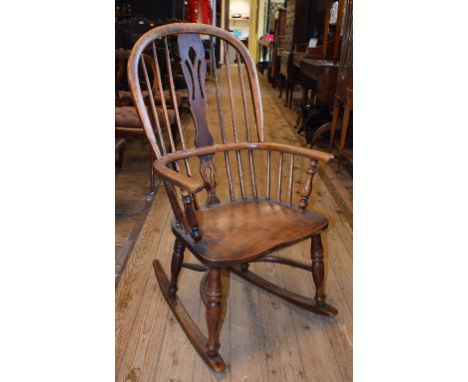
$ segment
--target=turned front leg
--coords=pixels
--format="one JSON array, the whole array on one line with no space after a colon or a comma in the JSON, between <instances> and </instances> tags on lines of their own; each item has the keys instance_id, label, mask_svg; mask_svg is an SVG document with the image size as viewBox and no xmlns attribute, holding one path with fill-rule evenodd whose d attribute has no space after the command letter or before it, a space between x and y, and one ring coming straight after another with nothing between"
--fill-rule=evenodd
<instances>
[{"instance_id":1,"label":"turned front leg","mask_svg":"<svg viewBox=\"0 0 468 382\"><path fill-rule=\"evenodd\" d=\"M324 276L324 266L323 257L324 259L323 250L320 233L316 235L311 238L311 242L312 271L313 278L316 289L316 293L315 298L317 305L325 305L325 295L323 286Z\"/></svg>"},{"instance_id":2,"label":"turned front leg","mask_svg":"<svg viewBox=\"0 0 468 382\"><path fill-rule=\"evenodd\" d=\"M171 265L171 278L169 290L169 293L172 298L174 298L178 289L177 286L178 277L182 266L185 247L180 239L176 237L174 248Z\"/></svg>"},{"instance_id":3,"label":"turned front leg","mask_svg":"<svg viewBox=\"0 0 468 382\"><path fill-rule=\"evenodd\" d=\"M219 326L221 318L221 299L222 295L221 276L221 270L217 268L212 268L208 270L206 296L207 296L206 313L206 317L208 329L208 339L206 347L208 355L214 357L218 355L218 350L220 346L219 341Z\"/></svg>"}]
</instances>

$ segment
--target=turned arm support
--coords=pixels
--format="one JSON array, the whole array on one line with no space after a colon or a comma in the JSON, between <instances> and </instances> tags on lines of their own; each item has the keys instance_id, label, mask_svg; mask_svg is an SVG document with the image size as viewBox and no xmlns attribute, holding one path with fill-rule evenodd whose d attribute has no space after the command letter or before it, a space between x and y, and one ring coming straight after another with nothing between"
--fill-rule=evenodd
<instances>
[{"instance_id":1,"label":"turned arm support","mask_svg":"<svg viewBox=\"0 0 468 382\"><path fill-rule=\"evenodd\" d=\"M313 178L317 171L318 162L315 160L310 160L308 169L306 170L306 174L301 192L301 195L298 207L303 211L307 208L308 204L308 200L311 194Z\"/></svg>"}]
</instances>

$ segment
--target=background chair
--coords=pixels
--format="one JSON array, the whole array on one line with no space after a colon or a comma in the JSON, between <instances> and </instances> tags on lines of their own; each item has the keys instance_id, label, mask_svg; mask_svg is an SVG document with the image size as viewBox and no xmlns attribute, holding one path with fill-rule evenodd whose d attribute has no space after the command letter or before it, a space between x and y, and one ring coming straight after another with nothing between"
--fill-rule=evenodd
<instances>
[{"instance_id":1,"label":"background chair","mask_svg":"<svg viewBox=\"0 0 468 382\"><path fill-rule=\"evenodd\" d=\"M116 168L120 170L122 168L124 156L124 149L126 144L126 140L122 138L116 138L115 141L115 150L116 154L118 151L119 155L118 160L116 163Z\"/></svg>"},{"instance_id":2,"label":"background chair","mask_svg":"<svg viewBox=\"0 0 468 382\"><path fill-rule=\"evenodd\" d=\"M130 52L119 48L116 52L116 91L115 124L117 137L144 136L144 130L132 101L130 91L120 89L125 88L126 80L126 68ZM165 136L166 148L171 144L176 145L177 136L175 133L170 141L167 131L171 129L175 121L175 113L173 108L166 107L168 104L174 106L170 97L168 91L159 92L159 84L154 61L148 54L142 55L148 64L148 69L146 73L150 80L151 94L156 107L161 108L163 104L166 108L164 113L158 113L159 125L166 126L163 130ZM155 178L152 163L154 159L153 152L150 147L150 192L153 192L155 187ZM181 104L182 93L176 91L175 104L177 107ZM150 95L148 89L141 91L146 104L148 104ZM158 79L162 82L161 75Z\"/></svg>"},{"instance_id":3,"label":"background chair","mask_svg":"<svg viewBox=\"0 0 468 382\"><path fill-rule=\"evenodd\" d=\"M324 257L320 233L329 225L326 218L308 209L308 201L319 162L327 163L333 155L309 149L263 142L263 113L259 85L254 63L243 43L225 30L205 25L182 23L158 27L143 35L134 46L129 60L128 71L130 89L146 134L156 158L154 165L155 171L162 179L175 216L171 226L175 241L169 278L158 260L153 261L159 285L168 304L199 355L214 371L222 371L227 367L219 352L219 338L222 304L221 270L234 272L244 279L301 307L318 314L332 316L337 314L337 310L326 303L324 284ZM156 67L166 66L169 78L168 85L172 99L176 98L169 55L170 50L176 50L187 86L189 103L193 123L182 124L177 106L174 110L177 129L180 136L180 150L166 148L153 96L147 108L140 82L140 71L146 72L147 63L142 52L152 50ZM315 299L304 297L270 283L249 270L249 264L258 261L272 262L300 268L310 271L316 287ZM191 318L178 297L178 277L182 267L204 273L200 286L201 302L206 306L207 338ZM215 44L221 44L229 62L229 56L235 55L235 65L226 65L220 70L213 64L212 82L206 83L205 52L201 35L209 35L210 57L213 63L218 59L214 56ZM272 252L306 239L311 239L311 264L302 264L291 259L274 256ZM185 248L189 250L201 263L186 262L184 258ZM166 62L159 62L157 47L164 47ZM151 88L148 77L144 76L147 88ZM159 112L165 113L167 108L163 105ZM192 147L187 138L194 137Z\"/></svg>"}]
</instances>

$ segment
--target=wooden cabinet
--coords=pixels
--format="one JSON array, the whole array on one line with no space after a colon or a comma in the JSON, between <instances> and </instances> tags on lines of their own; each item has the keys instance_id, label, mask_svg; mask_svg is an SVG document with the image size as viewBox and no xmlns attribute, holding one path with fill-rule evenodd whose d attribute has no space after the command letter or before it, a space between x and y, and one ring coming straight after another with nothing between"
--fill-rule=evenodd
<instances>
[{"instance_id":1,"label":"wooden cabinet","mask_svg":"<svg viewBox=\"0 0 468 382\"><path fill-rule=\"evenodd\" d=\"M285 26L285 36L282 42L281 47L283 51L281 56L280 73L287 78L290 76L292 68L292 53L296 45L301 44L307 44L309 37L309 5L310 1L306 0L289 0L287 6ZM287 100L288 98L288 89L287 91Z\"/></svg>"},{"instance_id":2,"label":"wooden cabinet","mask_svg":"<svg viewBox=\"0 0 468 382\"><path fill-rule=\"evenodd\" d=\"M288 51L292 51L295 44L308 43L309 33L308 31L309 27L308 23L309 9L309 0L290 0L287 7L286 16L285 38L283 48Z\"/></svg>"}]
</instances>

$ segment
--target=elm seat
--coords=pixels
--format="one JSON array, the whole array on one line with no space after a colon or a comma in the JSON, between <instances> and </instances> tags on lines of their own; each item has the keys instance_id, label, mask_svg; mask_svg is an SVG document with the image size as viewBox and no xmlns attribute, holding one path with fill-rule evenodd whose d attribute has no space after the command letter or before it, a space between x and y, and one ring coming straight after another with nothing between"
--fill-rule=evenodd
<instances>
[{"instance_id":1,"label":"elm seat","mask_svg":"<svg viewBox=\"0 0 468 382\"><path fill-rule=\"evenodd\" d=\"M130 91L125 91L119 90L119 102L123 105L133 105L133 102ZM167 106L172 106L172 101L170 93L168 90L164 90L163 93L165 97L165 101ZM183 93L180 91L175 91L176 97L177 106L180 106ZM154 100L155 98L155 104L159 106L162 105L161 94L157 91ZM147 105L149 101L148 91L143 89L142 95Z\"/></svg>"},{"instance_id":2,"label":"elm seat","mask_svg":"<svg viewBox=\"0 0 468 382\"><path fill-rule=\"evenodd\" d=\"M136 110L133 106L123 106L115 108L115 127L125 127L143 129ZM175 122L175 111L171 109L168 109L167 112L170 126ZM164 114L161 110L157 110L160 125L165 125L165 119Z\"/></svg>"},{"instance_id":3,"label":"elm seat","mask_svg":"<svg viewBox=\"0 0 468 382\"><path fill-rule=\"evenodd\" d=\"M250 261L267 253L305 239L314 235L327 227L329 221L324 217L308 210L304 211L297 208L292 208L286 205L264 200L253 200L247 201L243 200L238 202L223 204L209 208L201 209L197 215L200 229L202 233L202 240L194 241L174 219L172 225L173 229L187 240L199 255L202 262L211 264L230 261L236 262L243 261ZM275 222L273 227L271 221Z\"/></svg>"}]
</instances>

